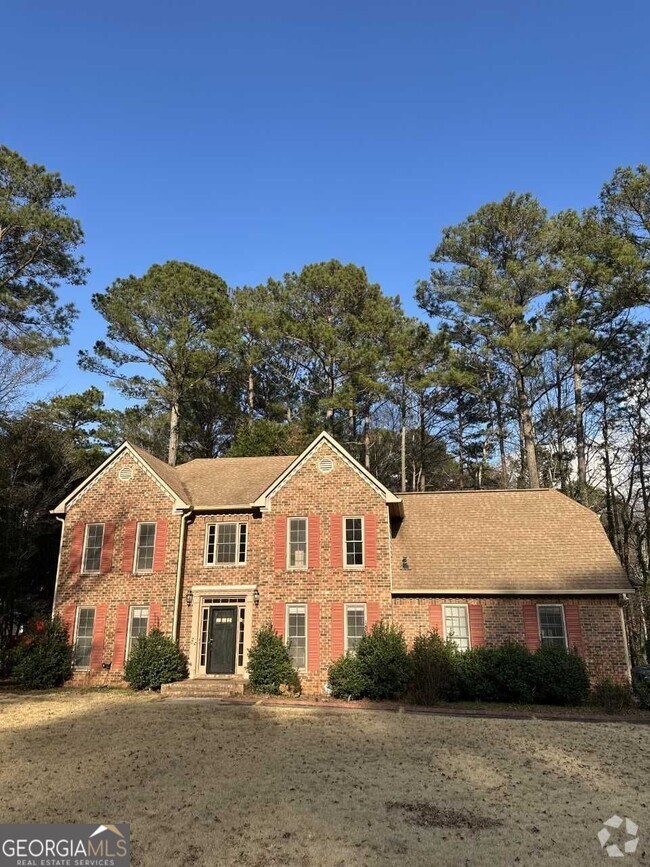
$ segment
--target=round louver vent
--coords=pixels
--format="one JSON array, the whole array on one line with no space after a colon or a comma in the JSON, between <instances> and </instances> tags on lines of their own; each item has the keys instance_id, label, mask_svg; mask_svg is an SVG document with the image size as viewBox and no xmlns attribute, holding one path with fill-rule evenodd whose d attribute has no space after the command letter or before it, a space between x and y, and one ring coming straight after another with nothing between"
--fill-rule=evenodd
<instances>
[{"instance_id":1,"label":"round louver vent","mask_svg":"<svg viewBox=\"0 0 650 867\"><path fill-rule=\"evenodd\" d=\"M118 473L118 478L122 481L128 481L132 479L133 475L133 470L131 466L127 466L121 468Z\"/></svg>"},{"instance_id":2,"label":"round louver vent","mask_svg":"<svg viewBox=\"0 0 650 867\"><path fill-rule=\"evenodd\" d=\"M334 461L330 458L322 458L319 462L318 467L320 472L324 474L328 474L332 471L334 467Z\"/></svg>"}]
</instances>

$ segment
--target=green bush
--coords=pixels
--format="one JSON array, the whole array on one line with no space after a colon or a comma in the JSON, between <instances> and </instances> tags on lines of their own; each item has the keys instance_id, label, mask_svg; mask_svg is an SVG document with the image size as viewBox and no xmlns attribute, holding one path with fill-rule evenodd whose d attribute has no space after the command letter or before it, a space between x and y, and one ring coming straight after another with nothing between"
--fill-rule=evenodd
<instances>
[{"instance_id":1,"label":"green bush","mask_svg":"<svg viewBox=\"0 0 650 867\"><path fill-rule=\"evenodd\" d=\"M608 713L620 713L634 706L634 699L632 689L628 684L616 683L609 678L604 678L593 687L590 699L591 703L603 709Z\"/></svg>"},{"instance_id":2,"label":"green bush","mask_svg":"<svg viewBox=\"0 0 650 867\"><path fill-rule=\"evenodd\" d=\"M650 665L642 665L632 669L632 685L634 693L641 709L650 710Z\"/></svg>"},{"instance_id":3,"label":"green bush","mask_svg":"<svg viewBox=\"0 0 650 867\"><path fill-rule=\"evenodd\" d=\"M531 703L534 698L534 665L533 656L527 648L520 643L510 642L497 647L489 647L479 646L459 655L458 664L458 689L461 698L474 701L517 703Z\"/></svg>"},{"instance_id":4,"label":"green bush","mask_svg":"<svg viewBox=\"0 0 650 867\"><path fill-rule=\"evenodd\" d=\"M157 628L153 628L147 635L140 636L132 650L125 667L124 677L134 689L139 690L149 689L154 690L159 690L162 684L175 682L188 677L187 658L175 642Z\"/></svg>"},{"instance_id":5,"label":"green bush","mask_svg":"<svg viewBox=\"0 0 650 867\"><path fill-rule=\"evenodd\" d=\"M33 689L45 689L60 686L71 676L73 650L68 641L67 632L60 618L56 617L51 620L39 621L29 628L14 653L13 677L23 687Z\"/></svg>"},{"instance_id":6,"label":"green bush","mask_svg":"<svg viewBox=\"0 0 650 867\"><path fill-rule=\"evenodd\" d=\"M361 638L357 648L357 654L361 674L365 682L365 696L373 700L396 699L404 694L411 680L410 659L402 629L380 621L373 626L372 630Z\"/></svg>"},{"instance_id":7,"label":"green bush","mask_svg":"<svg viewBox=\"0 0 650 867\"><path fill-rule=\"evenodd\" d=\"M568 651L563 648L550 645L542 645L533 655L535 681L534 692L535 702L542 704L571 705L580 705L588 698L590 687L588 674L583 659L573 651Z\"/></svg>"},{"instance_id":8,"label":"green bush","mask_svg":"<svg viewBox=\"0 0 650 867\"><path fill-rule=\"evenodd\" d=\"M247 669L249 674L249 684L252 692L274 695L280 694L284 688L291 693L300 694L301 690L300 679L282 639L270 623L261 627L257 633L249 653Z\"/></svg>"},{"instance_id":9,"label":"green bush","mask_svg":"<svg viewBox=\"0 0 650 867\"><path fill-rule=\"evenodd\" d=\"M328 669L328 680L332 696L336 698L358 699L364 696L366 692L366 682L362 672L358 656L349 653L336 660Z\"/></svg>"},{"instance_id":10,"label":"green bush","mask_svg":"<svg viewBox=\"0 0 650 867\"><path fill-rule=\"evenodd\" d=\"M410 654L411 680L409 695L416 704L432 705L442 700L450 700L457 696L457 664L458 654L455 643L451 641L443 641L436 631L424 635L420 635L415 638Z\"/></svg>"}]
</instances>

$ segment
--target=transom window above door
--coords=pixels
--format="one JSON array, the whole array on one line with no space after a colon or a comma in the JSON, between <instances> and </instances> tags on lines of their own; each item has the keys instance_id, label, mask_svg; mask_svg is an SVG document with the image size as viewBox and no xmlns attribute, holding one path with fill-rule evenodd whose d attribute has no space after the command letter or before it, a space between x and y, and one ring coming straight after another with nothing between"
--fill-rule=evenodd
<instances>
[{"instance_id":1,"label":"transom window above door","mask_svg":"<svg viewBox=\"0 0 650 867\"><path fill-rule=\"evenodd\" d=\"M150 523L139 523L137 535L135 563L135 571L140 572L153 571L156 529L156 524L152 522Z\"/></svg>"},{"instance_id":2,"label":"transom window above door","mask_svg":"<svg viewBox=\"0 0 650 867\"><path fill-rule=\"evenodd\" d=\"M288 542L287 561L287 565L289 569L307 569L307 518L289 518L288 523L287 544Z\"/></svg>"},{"instance_id":3,"label":"transom window above door","mask_svg":"<svg viewBox=\"0 0 650 867\"><path fill-rule=\"evenodd\" d=\"M247 523L243 522L225 522L227 523L211 524L206 527L206 540L205 561L207 565L233 565L245 563L247 554Z\"/></svg>"},{"instance_id":4,"label":"transom window above door","mask_svg":"<svg viewBox=\"0 0 650 867\"><path fill-rule=\"evenodd\" d=\"M345 567L362 567L364 562L363 527L363 517L346 517L344 520L345 542Z\"/></svg>"}]
</instances>

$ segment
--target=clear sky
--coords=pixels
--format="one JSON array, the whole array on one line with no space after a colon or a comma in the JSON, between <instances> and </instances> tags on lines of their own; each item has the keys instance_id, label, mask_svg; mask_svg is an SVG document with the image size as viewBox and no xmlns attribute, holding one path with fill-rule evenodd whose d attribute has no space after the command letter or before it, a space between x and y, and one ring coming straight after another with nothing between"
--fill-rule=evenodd
<instances>
[{"instance_id":1,"label":"clear sky","mask_svg":"<svg viewBox=\"0 0 650 867\"><path fill-rule=\"evenodd\" d=\"M601 186L617 165L649 162L650 6L646 0L469 0L465 2L384 2L221 2L217 0L80 2L28 2L4 3L2 17L0 140L29 158L59 172L78 189L70 211L81 219L86 235L85 255L91 274L87 287L61 290L62 299L73 299L81 311L70 346L58 353L59 369L45 388L48 393L79 391L94 380L76 369L76 354L103 334L103 322L92 310L89 297L122 275L143 273L152 263L181 258L216 271L231 285L258 282L330 257L359 264L389 293L399 293L412 314L414 282L428 273L428 258L444 226L459 221L481 204L512 191L533 191L550 210L594 204Z\"/></svg>"}]
</instances>

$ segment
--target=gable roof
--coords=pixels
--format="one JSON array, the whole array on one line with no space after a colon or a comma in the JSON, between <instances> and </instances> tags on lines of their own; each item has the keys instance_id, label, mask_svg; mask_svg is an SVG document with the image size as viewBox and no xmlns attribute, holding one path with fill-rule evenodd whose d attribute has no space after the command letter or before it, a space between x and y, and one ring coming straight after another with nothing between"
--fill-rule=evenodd
<instances>
[{"instance_id":1,"label":"gable roof","mask_svg":"<svg viewBox=\"0 0 650 867\"><path fill-rule=\"evenodd\" d=\"M404 518L392 539L393 593L459 593L466 594L627 592L631 586L596 514L555 490L508 490L413 494L403 494ZM409 568L402 568L405 557Z\"/></svg>"},{"instance_id":2,"label":"gable roof","mask_svg":"<svg viewBox=\"0 0 650 867\"><path fill-rule=\"evenodd\" d=\"M193 507L197 509L204 509L212 506L248 508L267 487L295 460L294 456L265 456L261 457L198 459L176 466L174 470L187 491Z\"/></svg>"}]
</instances>

